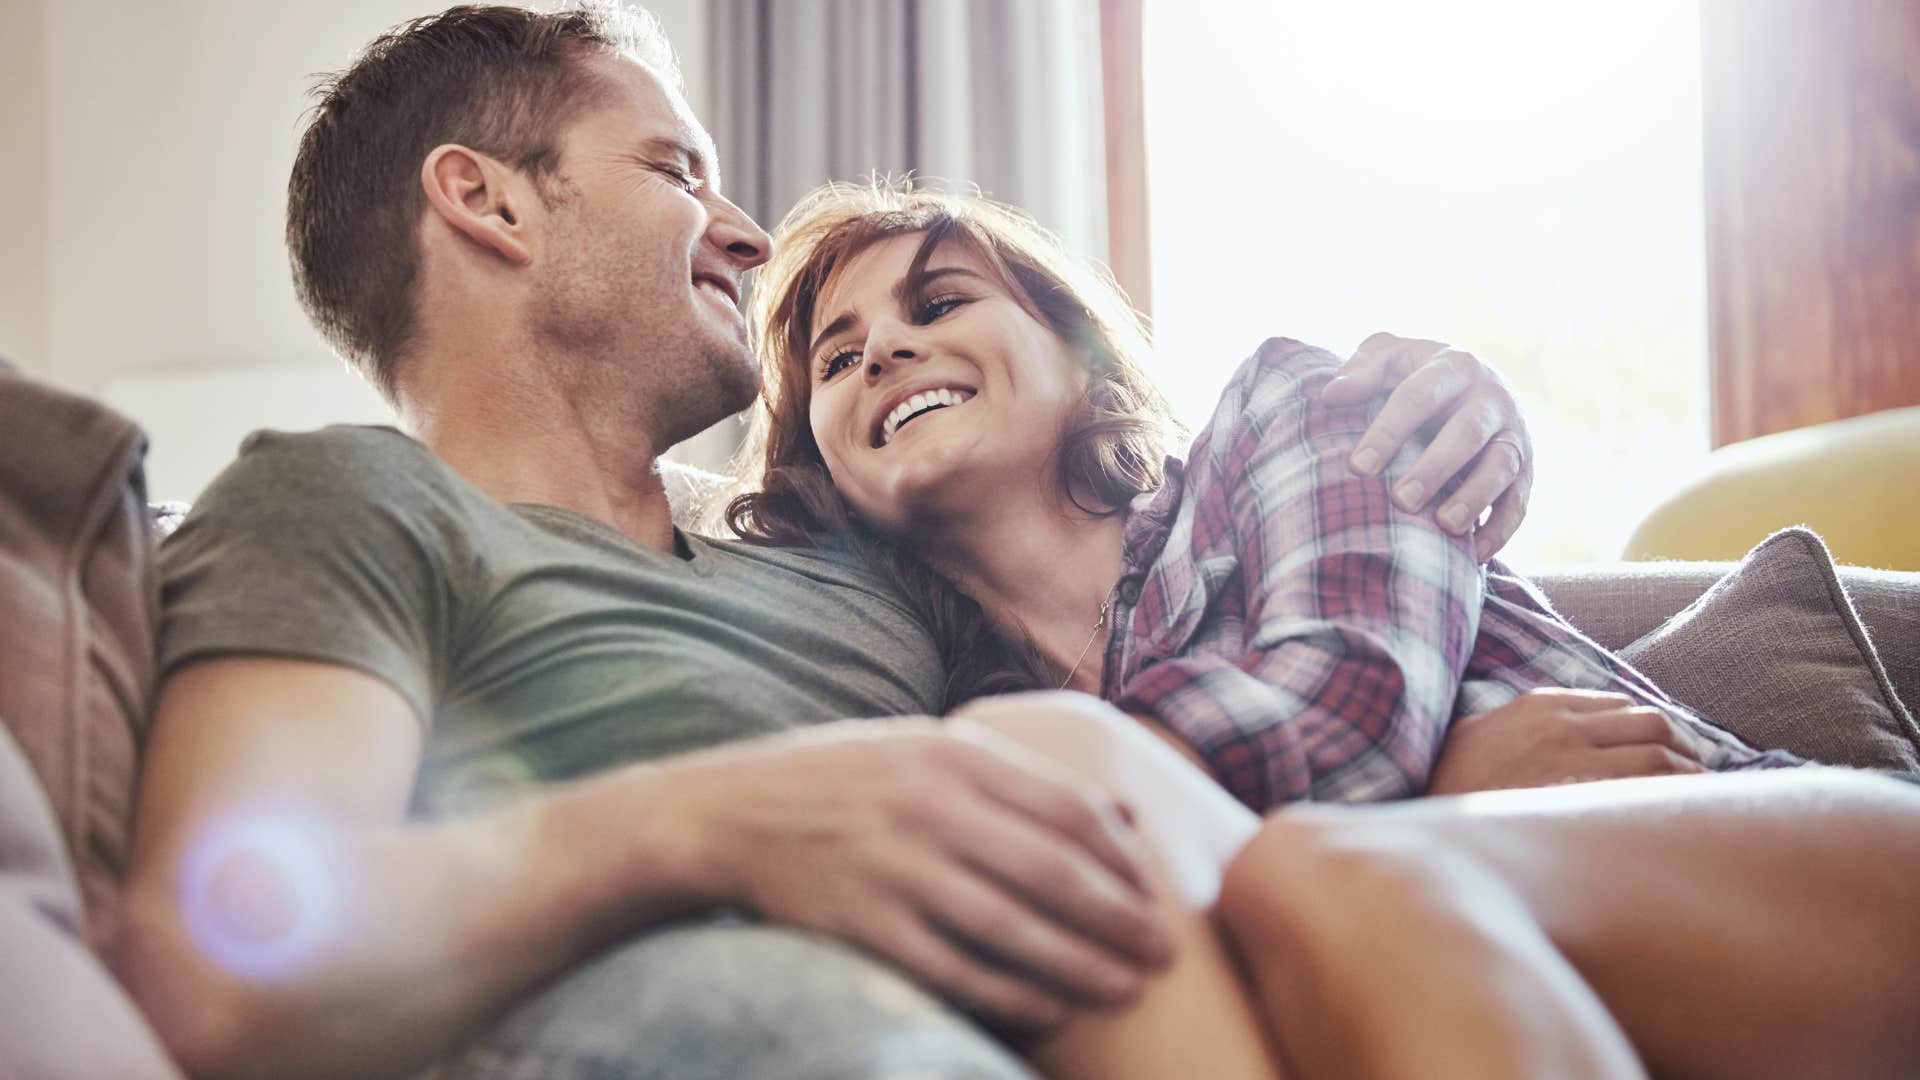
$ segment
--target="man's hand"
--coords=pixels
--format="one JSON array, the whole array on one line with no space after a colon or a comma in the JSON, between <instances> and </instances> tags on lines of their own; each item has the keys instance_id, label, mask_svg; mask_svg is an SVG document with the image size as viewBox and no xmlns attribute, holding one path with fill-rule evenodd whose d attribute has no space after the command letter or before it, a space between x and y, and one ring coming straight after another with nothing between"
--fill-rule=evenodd
<instances>
[{"instance_id":1,"label":"man's hand","mask_svg":"<svg viewBox=\"0 0 1920 1080\"><path fill-rule=\"evenodd\" d=\"M1446 421L1395 490L1395 501L1410 513L1423 509L1451 483L1458 483L1434 515L1443 528L1456 535L1467 532L1491 506L1492 513L1475 534L1476 557L1484 563L1505 546L1524 519L1533 481L1532 447L1518 404L1495 370L1471 354L1437 342L1377 333L1365 340L1324 390L1325 401L1338 405L1357 405L1388 388L1393 388L1384 408L1356 448L1349 462L1355 473L1377 474L1404 444L1422 430Z\"/></svg>"},{"instance_id":2,"label":"man's hand","mask_svg":"<svg viewBox=\"0 0 1920 1080\"><path fill-rule=\"evenodd\" d=\"M701 838L700 877L715 884L720 902L743 904L773 921L822 931L862 946L896 964L936 992L1002 1027L1030 1030L1060 1023L1073 1006L1116 1003L1132 996L1143 974L1166 963L1170 952L1147 891L1143 850L1113 799L1067 770L976 724L900 721L827 725L802 734L702 754L684 805Z\"/></svg>"},{"instance_id":3,"label":"man's hand","mask_svg":"<svg viewBox=\"0 0 1920 1080\"><path fill-rule=\"evenodd\" d=\"M1669 716L1656 708L1636 705L1632 698L1616 693L1554 688L1531 691L1500 708L1457 720L1448 733L1427 794L1440 795L1626 777L1697 773L1706 771Z\"/></svg>"}]
</instances>

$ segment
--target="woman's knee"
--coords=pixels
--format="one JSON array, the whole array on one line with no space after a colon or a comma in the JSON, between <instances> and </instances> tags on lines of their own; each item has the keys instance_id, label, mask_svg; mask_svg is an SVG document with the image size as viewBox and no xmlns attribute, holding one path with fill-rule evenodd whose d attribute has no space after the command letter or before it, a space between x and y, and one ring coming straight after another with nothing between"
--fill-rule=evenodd
<instances>
[{"instance_id":1,"label":"woman's knee","mask_svg":"<svg viewBox=\"0 0 1920 1080\"><path fill-rule=\"evenodd\" d=\"M955 711L952 718L981 726L1072 769L1112 790L1122 777L1120 763L1131 742L1126 727L1134 721L1103 701L1079 693L1041 692L978 699Z\"/></svg>"},{"instance_id":2,"label":"woman's knee","mask_svg":"<svg viewBox=\"0 0 1920 1080\"><path fill-rule=\"evenodd\" d=\"M1164 883L1173 888L1182 906L1202 910L1213 905L1223 868L1258 827L1258 817L1230 797L1215 782L1137 720L1083 694L1045 693L982 699L955 713L956 720L978 724L1093 781L1129 808L1148 848L1163 865L1156 868Z\"/></svg>"},{"instance_id":3,"label":"woman's knee","mask_svg":"<svg viewBox=\"0 0 1920 1080\"><path fill-rule=\"evenodd\" d=\"M1268 817L1256 835L1228 865L1223 879L1220 911L1223 925L1242 947L1339 956L1358 946L1373 947L1410 927L1409 917L1448 918L1469 914L1474 882L1478 877L1459 855L1417 830L1375 820L1357 819L1339 809L1323 810L1300 808Z\"/></svg>"}]
</instances>

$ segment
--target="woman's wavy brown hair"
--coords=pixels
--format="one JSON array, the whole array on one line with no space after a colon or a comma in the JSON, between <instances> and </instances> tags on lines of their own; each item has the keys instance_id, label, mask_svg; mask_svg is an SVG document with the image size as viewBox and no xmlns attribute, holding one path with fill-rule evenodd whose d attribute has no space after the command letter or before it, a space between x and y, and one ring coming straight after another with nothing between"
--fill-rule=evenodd
<instances>
[{"instance_id":1,"label":"woman's wavy brown hair","mask_svg":"<svg viewBox=\"0 0 1920 1080\"><path fill-rule=\"evenodd\" d=\"M1166 454L1178 429L1166 400L1145 372L1148 330L1107 270L1073 257L1058 238L1020 210L978 196L926 189L908 181L877 181L864 185L828 184L802 199L775 231L775 256L757 273L749 310L765 388L734 466L736 496L726 505L725 522L741 537L758 543L806 546L825 535L864 534L871 562L900 588L934 632L949 670L946 708L978 695L1052 686L1059 679L1022 631L992 627L983 610L897 537L879 536L859 521L836 489L810 429L811 367L807 353L819 298L839 268L876 243L905 234L925 237L908 271L915 278L942 244L968 248L1032 316L1048 325L1088 366L1088 388L1069 416L1056 453L1058 490L1073 506L1094 517L1124 513L1133 497L1161 486Z\"/></svg>"}]
</instances>

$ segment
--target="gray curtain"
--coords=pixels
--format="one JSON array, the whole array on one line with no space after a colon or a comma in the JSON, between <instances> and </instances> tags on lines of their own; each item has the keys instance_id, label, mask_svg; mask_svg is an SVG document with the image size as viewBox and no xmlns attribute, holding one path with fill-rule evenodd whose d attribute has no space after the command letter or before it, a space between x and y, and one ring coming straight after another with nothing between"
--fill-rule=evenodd
<instances>
[{"instance_id":1,"label":"gray curtain","mask_svg":"<svg viewBox=\"0 0 1920 1080\"><path fill-rule=\"evenodd\" d=\"M877 172L975 184L993 198L1023 207L1084 255L1105 258L1106 210L1097 0L710 0L711 127L715 130L727 194L771 229L805 192L827 180L862 180Z\"/></svg>"}]
</instances>

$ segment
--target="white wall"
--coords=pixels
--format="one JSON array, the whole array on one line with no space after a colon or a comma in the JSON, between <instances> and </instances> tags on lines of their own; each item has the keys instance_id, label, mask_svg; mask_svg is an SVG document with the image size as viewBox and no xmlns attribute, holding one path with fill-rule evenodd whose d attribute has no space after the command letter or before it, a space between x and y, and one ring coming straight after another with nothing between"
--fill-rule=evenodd
<instances>
[{"instance_id":1,"label":"white wall","mask_svg":"<svg viewBox=\"0 0 1920 1080\"><path fill-rule=\"evenodd\" d=\"M294 301L281 235L285 184L313 74L342 68L368 39L397 22L442 7L438 0L342 0L321 4L276 0L4 0L7 27L44 17L39 54L44 137L36 143L31 107L31 63L9 63L26 34L0 45L0 90L9 106L0 121L0 146L22 146L45 162L43 191L36 197L29 171L0 166L0 236L18 235L12 226L44 215L46 246L0 247L0 291L16 301L0 309L0 349L41 356L39 372L70 388L102 396L140 421L153 437L149 484L155 498L191 498L230 457L241 436L256 427L304 428L338 420L385 422L385 405L322 346ZM706 0L666 0L651 5L679 46L694 108L705 108Z\"/></svg>"},{"instance_id":2,"label":"white wall","mask_svg":"<svg viewBox=\"0 0 1920 1080\"><path fill-rule=\"evenodd\" d=\"M42 0L0 0L0 103L0 352L32 373L46 372L46 127L44 49L46 3Z\"/></svg>"}]
</instances>

